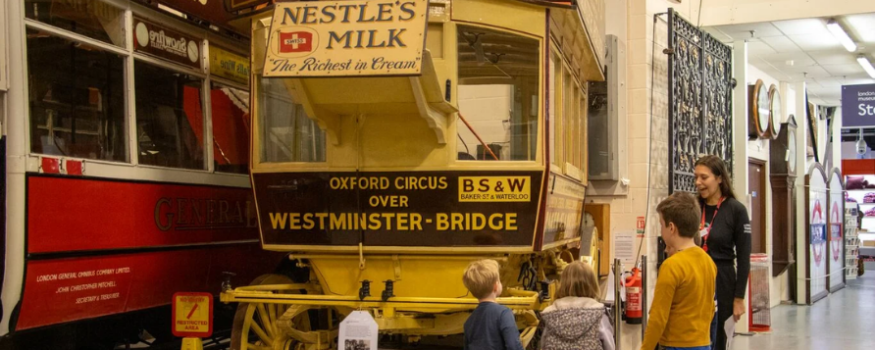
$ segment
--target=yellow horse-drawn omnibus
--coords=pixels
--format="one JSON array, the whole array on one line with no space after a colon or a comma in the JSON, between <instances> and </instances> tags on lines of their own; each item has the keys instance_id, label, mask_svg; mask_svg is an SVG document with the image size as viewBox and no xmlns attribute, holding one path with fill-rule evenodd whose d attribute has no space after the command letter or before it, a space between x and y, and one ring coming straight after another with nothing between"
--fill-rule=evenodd
<instances>
[{"instance_id":1,"label":"yellow horse-drawn omnibus","mask_svg":"<svg viewBox=\"0 0 875 350\"><path fill-rule=\"evenodd\" d=\"M337 349L338 323L353 310L369 310L382 333L414 343L428 337L460 334L465 320L477 303L462 284L461 276L468 263L481 258L500 261L505 292L498 301L515 311L524 345L535 337L538 321L537 312L549 304L561 268L578 257L586 180L586 138L587 82L602 80L603 41L596 15L580 7L590 2L487 0L379 0L355 1L281 2L246 18L252 34L252 88L253 134L251 170L263 249L286 252L295 267L284 273L263 275L249 286L225 289L222 302L240 302L232 339L234 349Z\"/></svg>"}]
</instances>

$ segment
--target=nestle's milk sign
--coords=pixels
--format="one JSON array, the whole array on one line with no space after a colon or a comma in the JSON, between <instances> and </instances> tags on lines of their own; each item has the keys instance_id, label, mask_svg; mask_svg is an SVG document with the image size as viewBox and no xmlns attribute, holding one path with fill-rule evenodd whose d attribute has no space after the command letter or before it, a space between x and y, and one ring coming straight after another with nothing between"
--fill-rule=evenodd
<instances>
[{"instance_id":1,"label":"nestle's milk sign","mask_svg":"<svg viewBox=\"0 0 875 350\"><path fill-rule=\"evenodd\" d=\"M298 2L278 3L272 20L263 75L269 77L367 76L384 75L417 75L421 73L422 55L424 48L428 8L428 0L377 0L373 1L342 1Z\"/></svg>"}]
</instances>

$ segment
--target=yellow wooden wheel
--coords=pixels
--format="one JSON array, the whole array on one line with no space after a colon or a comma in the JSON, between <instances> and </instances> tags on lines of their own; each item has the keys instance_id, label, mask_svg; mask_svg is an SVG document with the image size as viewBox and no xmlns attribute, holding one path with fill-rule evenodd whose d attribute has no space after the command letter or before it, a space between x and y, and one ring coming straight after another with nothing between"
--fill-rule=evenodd
<instances>
[{"instance_id":1,"label":"yellow wooden wheel","mask_svg":"<svg viewBox=\"0 0 875 350\"><path fill-rule=\"evenodd\" d=\"M330 348L330 339L317 333L312 332L310 307L302 305L289 305L266 303L240 303L236 312L232 330L231 349L236 350L313 350ZM251 285L276 285L293 284L288 277L282 275L269 274L257 277Z\"/></svg>"}]
</instances>

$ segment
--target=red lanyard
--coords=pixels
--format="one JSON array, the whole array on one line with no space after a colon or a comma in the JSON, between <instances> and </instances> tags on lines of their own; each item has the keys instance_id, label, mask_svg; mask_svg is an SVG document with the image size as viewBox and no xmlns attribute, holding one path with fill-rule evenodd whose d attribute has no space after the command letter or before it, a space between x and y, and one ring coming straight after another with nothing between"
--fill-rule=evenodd
<instances>
[{"instance_id":1,"label":"red lanyard","mask_svg":"<svg viewBox=\"0 0 875 350\"><path fill-rule=\"evenodd\" d=\"M707 232L705 234L702 238L703 250L707 252L708 251L707 240L714 223L714 219L715 219L722 203L726 197L721 197L717 205L711 220L707 228ZM703 203L702 212L702 216L700 226L700 231L705 229L705 206Z\"/></svg>"}]
</instances>

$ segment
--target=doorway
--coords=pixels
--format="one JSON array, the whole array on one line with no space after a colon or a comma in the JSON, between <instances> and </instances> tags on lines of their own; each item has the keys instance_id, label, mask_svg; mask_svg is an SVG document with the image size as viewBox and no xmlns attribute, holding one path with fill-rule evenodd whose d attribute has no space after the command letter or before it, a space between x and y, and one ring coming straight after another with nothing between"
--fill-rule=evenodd
<instances>
[{"instance_id":1,"label":"doorway","mask_svg":"<svg viewBox=\"0 0 875 350\"><path fill-rule=\"evenodd\" d=\"M757 159L749 159L749 186L751 222L751 253L767 253L767 249L765 229L766 225L765 221L766 195L766 188L765 190L766 179L765 162Z\"/></svg>"}]
</instances>

